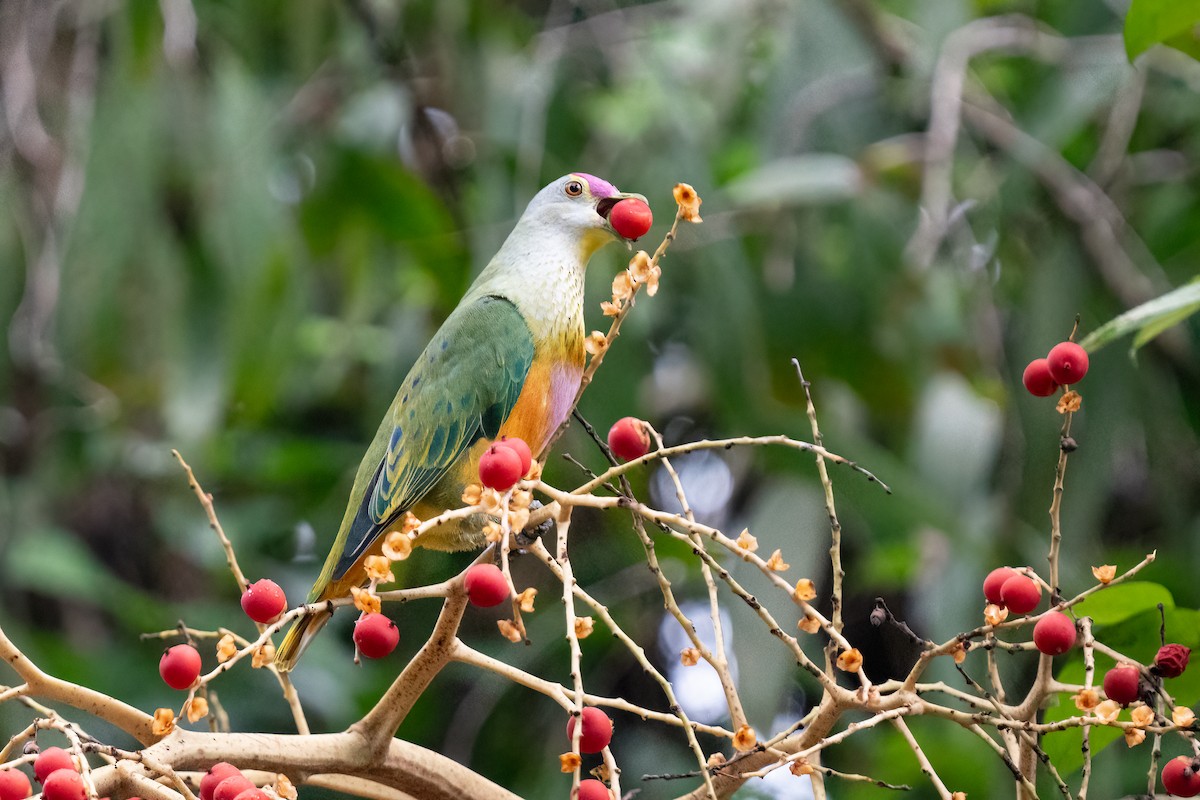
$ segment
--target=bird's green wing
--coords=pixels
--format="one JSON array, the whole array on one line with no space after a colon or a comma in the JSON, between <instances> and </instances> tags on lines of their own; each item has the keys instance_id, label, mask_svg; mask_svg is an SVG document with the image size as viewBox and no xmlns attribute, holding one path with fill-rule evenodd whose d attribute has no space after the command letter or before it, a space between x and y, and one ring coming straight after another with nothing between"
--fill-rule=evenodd
<instances>
[{"instance_id":1,"label":"bird's green wing","mask_svg":"<svg viewBox=\"0 0 1200 800\"><path fill-rule=\"evenodd\" d=\"M407 376L364 459L339 536L338 558L329 578L339 579L399 515L425 495L469 446L481 437L494 438L518 399L534 356L532 335L520 311L506 298L485 296L458 308L450 315Z\"/></svg>"}]
</instances>

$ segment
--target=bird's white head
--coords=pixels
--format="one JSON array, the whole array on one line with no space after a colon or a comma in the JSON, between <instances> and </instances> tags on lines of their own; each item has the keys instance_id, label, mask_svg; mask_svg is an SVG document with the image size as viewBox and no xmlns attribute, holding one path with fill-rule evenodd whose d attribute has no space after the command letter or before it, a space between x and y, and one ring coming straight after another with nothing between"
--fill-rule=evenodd
<instances>
[{"instance_id":1,"label":"bird's white head","mask_svg":"<svg viewBox=\"0 0 1200 800\"><path fill-rule=\"evenodd\" d=\"M609 224L609 213L620 200L631 197L646 200L641 194L623 193L607 181L586 173L571 173L556 180L539 191L530 202L517 227L529 227L555 230L574 235L581 242L585 262L598 248L611 241L622 239Z\"/></svg>"}]
</instances>

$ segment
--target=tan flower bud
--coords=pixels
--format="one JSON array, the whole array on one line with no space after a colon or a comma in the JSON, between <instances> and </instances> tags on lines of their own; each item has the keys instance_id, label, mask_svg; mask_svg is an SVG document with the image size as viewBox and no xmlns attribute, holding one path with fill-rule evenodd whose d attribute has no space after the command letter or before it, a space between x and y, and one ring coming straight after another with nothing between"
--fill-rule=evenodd
<instances>
[{"instance_id":1,"label":"tan flower bud","mask_svg":"<svg viewBox=\"0 0 1200 800\"><path fill-rule=\"evenodd\" d=\"M201 696L194 696L184 704L183 712L190 724L193 723L207 716L209 712L209 705L207 699Z\"/></svg>"},{"instance_id":2,"label":"tan flower bud","mask_svg":"<svg viewBox=\"0 0 1200 800\"><path fill-rule=\"evenodd\" d=\"M806 760L801 758L791 762L789 769L791 773L796 776L804 776L811 775L815 772L815 768Z\"/></svg>"},{"instance_id":3,"label":"tan flower bud","mask_svg":"<svg viewBox=\"0 0 1200 800\"><path fill-rule=\"evenodd\" d=\"M530 510L527 508L517 508L509 512L509 526L510 530L517 532L524 530L528 524L530 516Z\"/></svg>"},{"instance_id":4,"label":"tan flower bud","mask_svg":"<svg viewBox=\"0 0 1200 800\"><path fill-rule=\"evenodd\" d=\"M1086 712L1096 708L1100 702L1099 694L1094 688L1086 688L1071 697L1074 702L1077 709L1083 712Z\"/></svg>"},{"instance_id":5,"label":"tan flower bud","mask_svg":"<svg viewBox=\"0 0 1200 800\"><path fill-rule=\"evenodd\" d=\"M501 634L512 643L518 643L522 641L523 637L519 629L512 620L502 619L497 621L497 626Z\"/></svg>"},{"instance_id":6,"label":"tan flower bud","mask_svg":"<svg viewBox=\"0 0 1200 800\"><path fill-rule=\"evenodd\" d=\"M615 275L612 284L612 293L614 302L626 301L633 296L634 281L628 269Z\"/></svg>"},{"instance_id":7,"label":"tan flower bud","mask_svg":"<svg viewBox=\"0 0 1200 800\"><path fill-rule=\"evenodd\" d=\"M1008 610L1006 607L990 603L985 606L984 613L985 622L989 625L994 626L1003 622L1008 617Z\"/></svg>"},{"instance_id":8,"label":"tan flower bud","mask_svg":"<svg viewBox=\"0 0 1200 800\"><path fill-rule=\"evenodd\" d=\"M604 352L608 347L607 337L600 330L593 330L584 341L584 348L587 353L594 356Z\"/></svg>"},{"instance_id":9,"label":"tan flower bud","mask_svg":"<svg viewBox=\"0 0 1200 800\"><path fill-rule=\"evenodd\" d=\"M526 489L519 489L514 490L510 498L510 507L516 509L528 509L532 501L532 493Z\"/></svg>"},{"instance_id":10,"label":"tan flower bud","mask_svg":"<svg viewBox=\"0 0 1200 800\"><path fill-rule=\"evenodd\" d=\"M623 304L620 304L607 301L601 301L601 308L604 316L609 317L614 317L619 315L623 309Z\"/></svg>"},{"instance_id":11,"label":"tan flower bud","mask_svg":"<svg viewBox=\"0 0 1200 800\"><path fill-rule=\"evenodd\" d=\"M382 549L383 555L391 561L401 561L406 559L411 555L413 548L412 539L408 533L396 530L387 534Z\"/></svg>"},{"instance_id":12,"label":"tan flower bud","mask_svg":"<svg viewBox=\"0 0 1200 800\"><path fill-rule=\"evenodd\" d=\"M490 515L498 515L502 507L502 498L499 492L490 488L482 490L479 504L486 513Z\"/></svg>"},{"instance_id":13,"label":"tan flower bud","mask_svg":"<svg viewBox=\"0 0 1200 800\"><path fill-rule=\"evenodd\" d=\"M1146 737L1146 732L1140 728L1124 729L1124 739L1128 747L1132 748L1142 743Z\"/></svg>"},{"instance_id":14,"label":"tan flower bud","mask_svg":"<svg viewBox=\"0 0 1200 800\"><path fill-rule=\"evenodd\" d=\"M367 575L371 580L381 583L393 583L396 579L391 570L391 562L387 557L380 555L372 555L366 557L363 562L364 567Z\"/></svg>"},{"instance_id":15,"label":"tan flower bud","mask_svg":"<svg viewBox=\"0 0 1200 800\"><path fill-rule=\"evenodd\" d=\"M752 727L744 723L736 732L733 739L733 745L737 751L746 751L754 748L757 744L757 739L756 734Z\"/></svg>"},{"instance_id":16,"label":"tan flower bud","mask_svg":"<svg viewBox=\"0 0 1200 800\"><path fill-rule=\"evenodd\" d=\"M1194 724L1196 717L1195 713L1190 708L1183 706L1178 706L1172 709L1172 721L1175 726L1182 728L1189 728Z\"/></svg>"},{"instance_id":17,"label":"tan flower bud","mask_svg":"<svg viewBox=\"0 0 1200 800\"><path fill-rule=\"evenodd\" d=\"M1103 565L1099 566L1092 566L1091 571L1099 583L1104 584L1110 583L1114 578L1116 573L1116 569L1115 565Z\"/></svg>"},{"instance_id":18,"label":"tan flower bud","mask_svg":"<svg viewBox=\"0 0 1200 800\"><path fill-rule=\"evenodd\" d=\"M967 649L965 643L959 641L955 649L951 651L952 658L956 664L961 664L965 661L967 654Z\"/></svg>"},{"instance_id":19,"label":"tan flower bud","mask_svg":"<svg viewBox=\"0 0 1200 800\"><path fill-rule=\"evenodd\" d=\"M798 621L798 628L805 633L814 634L818 632L821 628L821 624L819 618L813 615L807 615Z\"/></svg>"},{"instance_id":20,"label":"tan flower bud","mask_svg":"<svg viewBox=\"0 0 1200 800\"><path fill-rule=\"evenodd\" d=\"M355 608L364 613L376 613L380 612L382 607L380 598L370 590L359 587L351 587L351 594L353 598Z\"/></svg>"},{"instance_id":21,"label":"tan flower bud","mask_svg":"<svg viewBox=\"0 0 1200 800\"><path fill-rule=\"evenodd\" d=\"M275 792L282 800L297 800L298 793L294 785L286 775L281 773L277 775L276 781L274 786Z\"/></svg>"},{"instance_id":22,"label":"tan flower bud","mask_svg":"<svg viewBox=\"0 0 1200 800\"><path fill-rule=\"evenodd\" d=\"M517 595L516 599L519 605L520 610L524 613L533 613L535 609L534 599L538 593L537 589L533 587L529 587Z\"/></svg>"},{"instance_id":23,"label":"tan flower bud","mask_svg":"<svg viewBox=\"0 0 1200 800\"><path fill-rule=\"evenodd\" d=\"M480 486L476 484L469 484L464 489L461 499L465 506L475 506L480 504L482 490Z\"/></svg>"},{"instance_id":24,"label":"tan flower bud","mask_svg":"<svg viewBox=\"0 0 1200 800\"><path fill-rule=\"evenodd\" d=\"M169 708L159 708L155 710L152 725L152 734L159 736L163 736L170 732L174 727L175 716L173 710Z\"/></svg>"},{"instance_id":25,"label":"tan flower bud","mask_svg":"<svg viewBox=\"0 0 1200 800\"><path fill-rule=\"evenodd\" d=\"M1076 390L1071 390L1064 393L1057 402L1056 409L1060 414L1064 414L1078 411L1081 407L1082 399L1080 394Z\"/></svg>"},{"instance_id":26,"label":"tan flower bud","mask_svg":"<svg viewBox=\"0 0 1200 800\"><path fill-rule=\"evenodd\" d=\"M780 549L776 549L767 560L766 567L773 571L780 572L785 571L791 567L783 560Z\"/></svg>"},{"instance_id":27,"label":"tan flower bud","mask_svg":"<svg viewBox=\"0 0 1200 800\"><path fill-rule=\"evenodd\" d=\"M1153 709L1145 705L1139 705L1131 710L1131 719L1134 725L1141 727L1145 727L1151 725L1154 721L1155 716Z\"/></svg>"},{"instance_id":28,"label":"tan flower bud","mask_svg":"<svg viewBox=\"0 0 1200 800\"><path fill-rule=\"evenodd\" d=\"M684 183L679 183L674 187L673 196L679 208L681 219L688 222L697 223L702 221L698 211L702 201L691 185Z\"/></svg>"},{"instance_id":29,"label":"tan flower bud","mask_svg":"<svg viewBox=\"0 0 1200 800\"><path fill-rule=\"evenodd\" d=\"M584 639L591 635L594 630L594 621L591 616L577 617L574 624L575 635L579 639Z\"/></svg>"},{"instance_id":30,"label":"tan flower bud","mask_svg":"<svg viewBox=\"0 0 1200 800\"><path fill-rule=\"evenodd\" d=\"M1097 705L1093 710L1094 715L1103 722L1107 723L1115 721L1119 714L1121 706L1113 700L1104 700Z\"/></svg>"},{"instance_id":31,"label":"tan flower bud","mask_svg":"<svg viewBox=\"0 0 1200 800\"><path fill-rule=\"evenodd\" d=\"M757 538L750 534L748 528L745 528L736 539L736 543L739 548L749 553L755 552L758 548L758 543Z\"/></svg>"},{"instance_id":32,"label":"tan flower bud","mask_svg":"<svg viewBox=\"0 0 1200 800\"><path fill-rule=\"evenodd\" d=\"M681 651L681 662L683 666L688 667L694 666L700 661L700 651L695 648L686 648Z\"/></svg>"},{"instance_id":33,"label":"tan flower bud","mask_svg":"<svg viewBox=\"0 0 1200 800\"><path fill-rule=\"evenodd\" d=\"M268 641L254 651L252 658L252 667L256 669L262 668L270 665L274 662L275 654L275 648L273 644Z\"/></svg>"},{"instance_id":34,"label":"tan flower bud","mask_svg":"<svg viewBox=\"0 0 1200 800\"><path fill-rule=\"evenodd\" d=\"M817 595L813 581L806 578L802 578L797 581L793 594L794 598L797 600L806 602L815 599Z\"/></svg>"},{"instance_id":35,"label":"tan flower bud","mask_svg":"<svg viewBox=\"0 0 1200 800\"><path fill-rule=\"evenodd\" d=\"M567 752L560 755L560 771L563 773L571 773L580 767L582 761L581 756L573 752Z\"/></svg>"},{"instance_id":36,"label":"tan flower bud","mask_svg":"<svg viewBox=\"0 0 1200 800\"><path fill-rule=\"evenodd\" d=\"M237 648L233 634L228 633L221 637L216 646L216 654L218 663L224 663L234 656L237 652Z\"/></svg>"},{"instance_id":37,"label":"tan flower bud","mask_svg":"<svg viewBox=\"0 0 1200 800\"><path fill-rule=\"evenodd\" d=\"M497 523L493 522L489 522L484 525L482 532L487 542L492 543L496 543L501 541L503 534L502 527Z\"/></svg>"},{"instance_id":38,"label":"tan flower bud","mask_svg":"<svg viewBox=\"0 0 1200 800\"><path fill-rule=\"evenodd\" d=\"M857 672L861 669L863 662L863 656L857 648L853 648L843 652L838 656L836 663L839 669L852 673Z\"/></svg>"}]
</instances>

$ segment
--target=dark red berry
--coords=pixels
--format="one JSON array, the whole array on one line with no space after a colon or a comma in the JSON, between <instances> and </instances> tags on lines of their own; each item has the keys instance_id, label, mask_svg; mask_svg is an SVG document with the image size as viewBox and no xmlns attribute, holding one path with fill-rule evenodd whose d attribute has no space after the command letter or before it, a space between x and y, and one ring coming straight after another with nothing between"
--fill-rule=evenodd
<instances>
[{"instance_id":1,"label":"dark red berry","mask_svg":"<svg viewBox=\"0 0 1200 800\"><path fill-rule=\"evenodd\" d=\"M614 455L618 458L625 461L633 460L642 456L649 452L651 444L651 439L645 422L633 417L624 417L616 422L610 429L608 436L608 444Z\"/></svg>"},{"instance_id":2,"label":"dark red berry","mask_svg":"<svg viewBox=\"0 0 1200 800\"><path fill-rule=\"evenodd\" d=\"M237 796L248 789L255 788L255 784L239 772L228 776L220 781L216 786L213 792L213 800L236 800Z\"/></svg>"},{"instance_id":3,"label":"dark red berry","mask_svg":"<svg viewBox=\"0 0 1200 800\"><path fill-rule=\"evenodd\" d=\"M1025 387L1034 396L1043 397L1052 395L1059 386L1051 374L1047 359L1040 358L1032 361L1028 364L1023 373L1022 380Z\"/></svg>"},{"instance_id":4,"label":"dark red berry","mask_svg":"<svg viewBox=\"0 0 1200 800\"><path fill-rule=\"evenodd\" d=\"M577 800L612 800L612 794L606 785L598 780L592 779L588 779L580 782Z\"/></svg>"},{"instance_id":5,"label":"dark red berry","mask_svg":"<svg viewBox=\"0 0 1200 800\"><path fill-rule=\"evenodd\" d=\"M1103 687L1105 695L1111 700L1123 706L1127 706L1139 699L1140 670L1131 664L1119 664L1107 672L1103 679Z\"/></svg>"},{"instance_id":6,"label":"dark red berry","mask_svg":"<svg viewBox=\"0 0 1200 800\"><path fill-rule=\"evenodd\" d=\"M1033 632L1033 641L1038 650L1047 655L1058 655L1066 652L1074 646L1076 639L1076 629L1074 621L1065 613L1054 611L1043 616L1035 625Z\"/></svg>"},{"instance_id":7,"label":"dark red berry","mask_svg":"<svg viewBox=\"0 0 1200 800\"><path fill-rule=\"evenodd\" d=\"M361 654L368 658L381 658L390 654L396 647L399 641L400 633L394 622L382 613L370 613L360 618L355 624L353 638Z\"/></svg>"},{"instance_id":8,"label":"dark red berry","mask_svg":"<svg viewBox=\"0 0 1200 800\"><path fill-rule=\"evenodd\" d=\"M26 774L17 769L0 770L0 800L23 800L32 794L32 786Z\"/></svg>"},{"instance_id":9,"label":"dark red berry","mask_svg":"<svg viewBox=\"0 0 1200 800\"><path fill-rule=\"evenodd\" d=\"M521 460L521 477L525 476L529 471L532 461L532 453L528 444L522 438L504 436L494 443L498 445L508 447L516 452Z\"/></svg>"},{"instance_id":10,"label":"dark red berry","mask_svg":"<svg viewBox=\"0 0 1200 800\"><path fill-rule=\"evenodd\" d=\"M242 774L238 768L227 762L216 762L200 780L200 800L213 800L213 793L220 782L226 778Z\"/></svg>"},{"instance_id":11,"label":"dark red berry","mask_svg":"<svg viewBox=\"0 0 1200 800\"><path fill-rule=\"evenodd\" d=\"M1000 591L1002 586L1009 578L1020 574L1015 569L1006 566L994 569L986 576L983 582L983 592L988 602L995 604L1001 604L1002 602Z\"/></svg>"},{"instance_id":12,"label":"dark red berry","mask_svg":"<svg viewBox=\"0 0 1200 800\"><path fill-rule=\"evenodd\" d=\"M282 589L272 580L263 578L247 587L241 598L241 606L244 612L254 621L260 623L269 623L274 621L287 607L286 597Z\"/></svg>"},{"instance_id":13,"label":"dark red berry","mask_svg":"<svg viewBox=\"0 0 1200 800\"><path fill-rule=\"evenodd\" d=\"M1025 614L1035 609L1040 601L1041 590L1037 582L1022 574L1018 574L1009 578L1002 584L1000 592L1002 603L1010 612L1017 614Z\"/></svg>"},{"instance_id":14,"label":"dark red berry","mask_svg":"<svg viewBox=\"0 0 1200 800\"><path fill-rule=\"evenodd\" d=\"M81 775L74 769L59 769L48 775L44 781L42 794L43 800L86 800L88 795Z\"/></svg>"},{"instance_id":15,"label":"dark red berry","mask_svg":"<svg viewBox=\"0 0 1200 800\"><path fill-rule=\"evenodd\" d=\"M510 589L501 569L493 564L477 564L468 569L464 577L464 587L470 601L474 605L478 607L493 607L507 600L510 596Z\"/></svg>"},{"instance_id":16,"label":"dark red berry","mask_svg":"<svg viewBox=\"0 0 1200 800\"><path fill-rule=\"evenodd\" d=\"M609 223L618 234L627 239L635 240L646 234L652 226L653 218L651 210L647 204L638 198L626 198L616 203L611 210L608 217Z\"/></svg>"},{"instance_id":17,"label":"dark red berry","mask_svg":"<svg viewBox=\"0 0 1200 800\"><path fill-rule=\"evenodd\" d=\"M59 747L50 747L41 751L35 759L33 765L35 777L39 783L43 783L50 774L60 769L69 769L79 771L69 752Z\"/></svg>"},{"instance_id":18,"label":"dark red berry","mask_svg":"<svg viewBox=\"0 0 1200 800\"><path fill-rule=\"evenodd\" d=\"M1174 678L1183 674L1187 667L1191 650L1187 647L1179 644L1167 644L1160 648L1155 657L1154 662L1155 671L1160 675L1166 678Z\"/></svg>"},{"instance_id":19,"label":"dark red berry","mask_svg":"<svg viewBox=\"0 0 1200 800\"><path fill-rule=\"evenodd\" d=\"M1088 355L1085 349L1075 342L1060 342L1052 348L1047 356L1049 374L1056 383L1065 385L1076 383L1084 377L1088 371L1089 361Z\"/></svg>"},{"instance_id":20,"label":"dark red berry","mask_svg":"<svg viewBox=\"0 0 1200 800\"><path fill-rule=\"evenodd\" d=\"M485 486L500 491L506 491L521 479L523 473L521 469L522 460L520 455L511 447L494 444L480 457L479 466L479 475L481 483Z\"/></svg>"},{"instance_id":21,"label":"dark red berry","mask_svg":"<svg viewBox=\"0 0 1200 800\"><path fill-rule=\"evenodd\" d=\"M160 661L159 669L162 679L171 687L175 689L186 689L192 686L200 675L202 664L200 655L195 648L187 644L178 644L165 651Z\"/></svg>"},{"instance_id":22,"label":"dark red berry","mask_svg":"<svg viewBox=\"0 0 1200 800\"><path fill-rule=\"evenodd\" d=\"M1194 797L1200 794L1200 778L1193 758L1186 756L1177 756L1168 762L1163 768L1161 777L1163 786L1170 795L1181 797Z\"/></svg>"},{"instance_id":23,"label":"dark red berry","mask_svg":"<svg viewBox=\"0 0 1200 800\"><path fill-rule=\"evenodd\" d=\"M600 709L589 705L582 710L582 728L580 742L580 752L585 753L598 753L611 742L613 728L611 719ZM568 740L573 741L576 721L576 717L571 715L567 725L567 732Z\"/></svg>"}]
</instances>

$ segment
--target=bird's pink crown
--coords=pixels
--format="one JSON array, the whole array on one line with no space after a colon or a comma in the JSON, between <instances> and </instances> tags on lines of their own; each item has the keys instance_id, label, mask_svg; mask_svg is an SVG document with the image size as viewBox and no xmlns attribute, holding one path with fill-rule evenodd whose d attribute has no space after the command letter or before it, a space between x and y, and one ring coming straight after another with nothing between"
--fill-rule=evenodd
<instances>
[{"instance_id":1,"label":"bird's pink crown","mask_svg":"<svg viewBox=\"0 0 1200 800\"><path fill-rule=\"evenodd\" d=\"M593 197L600 199L613 196L619 193L617 189L610 183L598 177L587 173L578 172L573 174L586 180L589 185L590 191Z\"/></svg>"}]
</instances>

